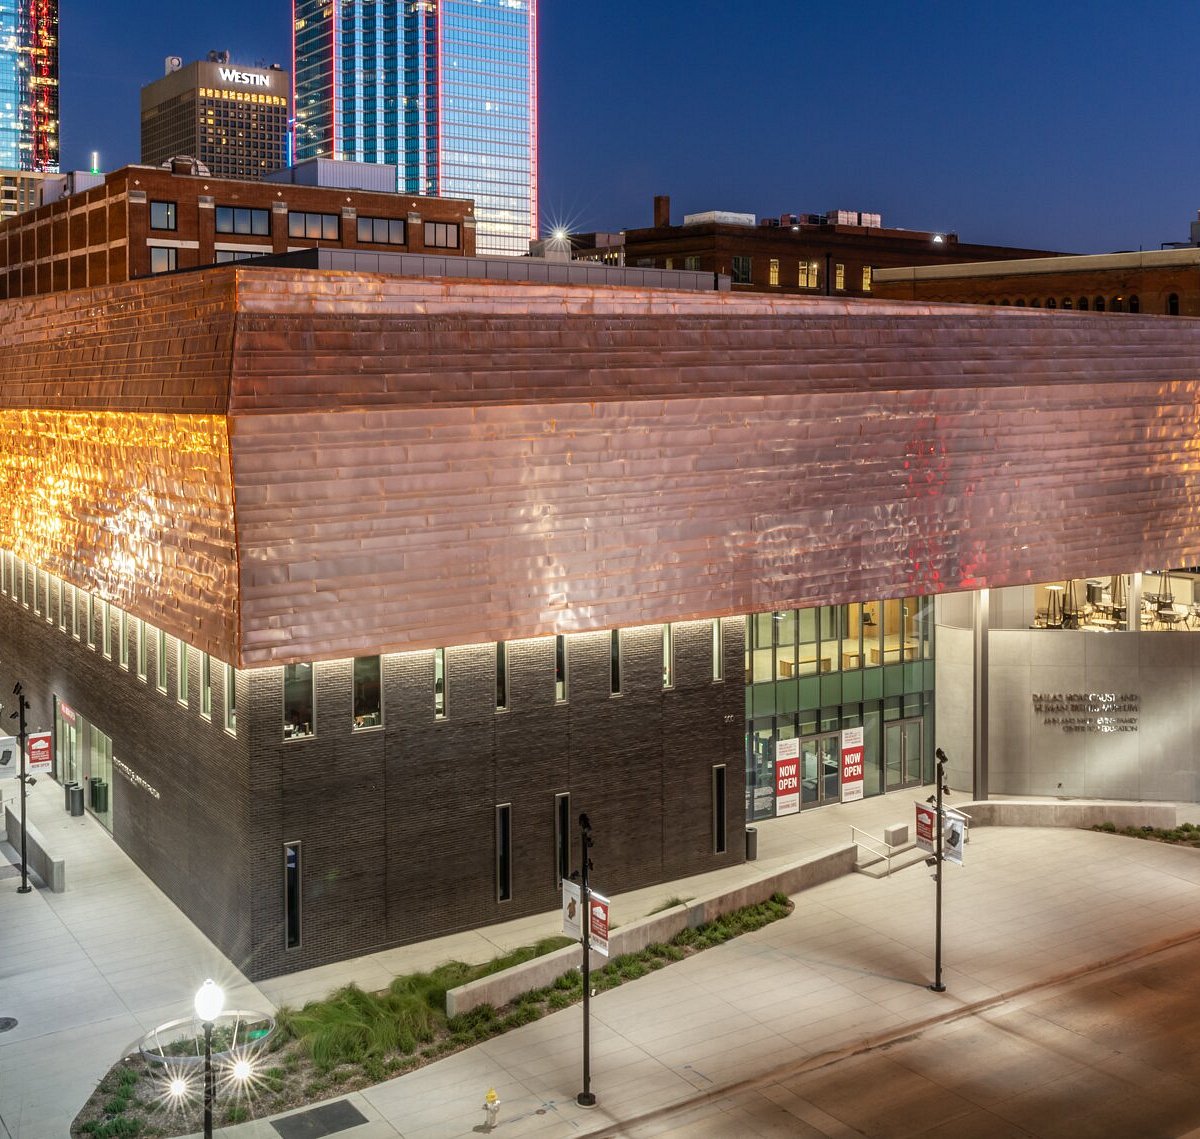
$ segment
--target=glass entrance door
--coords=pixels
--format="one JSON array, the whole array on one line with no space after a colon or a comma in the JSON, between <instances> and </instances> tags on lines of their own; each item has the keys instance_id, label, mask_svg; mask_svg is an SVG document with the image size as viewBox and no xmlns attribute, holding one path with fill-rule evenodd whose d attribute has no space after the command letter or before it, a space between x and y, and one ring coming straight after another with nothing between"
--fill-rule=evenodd
<instances>
[{"instance_id":1,"label":"glass entrance door","mask_svg":"<svg viewBox=\"0 0 1200 1139\"><path fill-rule=\"evenodd\" d=\"M840 745L838 732L824 735L802 738L800 745L801 802L802 809L840 800Z\"/></svg>"},{"instance_id":2,"label":"glass entrance door","mask_svg":"<svg viewBox=\"0 0 1200 1139\"><path fill-rule=\"evenodd\" d=\"M886 789L890 790L920 784L922 759L922 719L891 721L885 725L885 747Z\"/></svg>"}]
</instances>

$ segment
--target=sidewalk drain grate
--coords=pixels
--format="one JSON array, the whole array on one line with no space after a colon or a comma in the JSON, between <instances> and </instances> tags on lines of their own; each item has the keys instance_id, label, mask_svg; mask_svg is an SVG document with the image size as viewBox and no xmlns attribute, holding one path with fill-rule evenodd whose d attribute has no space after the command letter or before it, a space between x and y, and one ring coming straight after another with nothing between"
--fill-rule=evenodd
<instances>
[{"instance_id":1,"label":"sidewalk drain grate","mask_svg":"<svg viewBox=\"0 0 1200 1139\"><path fill-rule=\"evenodd\" d=\"M9 1017L0 1017L0 1033L9 1031L17 1027L19 1021L15 1018Z\"/></svg>"},{"instance_id":2,"label":"sidewalk drain grate","mask_svg":"<svg viewBox=\"0 0 1200 1139\"><path fill-rule=\"evenodd\" d=\"M349 1102L344 1100L325 1104L272 1122L272 1126L283 1139L317 1139L367 1123L366 1117Z\"/></svg>"}]
</instances>

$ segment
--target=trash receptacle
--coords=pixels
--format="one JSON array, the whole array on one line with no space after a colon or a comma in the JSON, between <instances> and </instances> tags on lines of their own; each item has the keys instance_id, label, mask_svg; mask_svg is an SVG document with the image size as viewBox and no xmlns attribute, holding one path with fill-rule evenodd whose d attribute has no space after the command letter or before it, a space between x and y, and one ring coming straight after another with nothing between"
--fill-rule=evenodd
<instances>
[{"instance_id":1,"label":"trash receptacle","mask_svg":"<svg viewBox=\"0 0 1200 1139\"><path fill-rule=\"evenodd\" d=\"M746 861L753 861L757 859L758 847L758 838L757 829L752 826L745 827L746 851Z\"/></svg>"},{"instance_id":2,"label":"trash receptacle","mask_svg":"<svg viewBox=\"0 0 1200 1139\"><path fill-rule=\"evenodd\" d=\"M96 783L94 787L93 800L93 809L96 813L101 814L107 813L109 806L109 785L107 781L101 780Z\"/></svg>"},{"instance_id":3,"label":"trash receptacle","mask_svg":"<svg viewBox=\"0 0 1200 1139\"><path fill-rule=\"evenodd\" d=\"M80 785L74 781L70 781L63 784L64 794L64 809L70 812L71 806L71 789Z\"/></svg>"},{"instance_id":4,"label":"trash receptacle","mask_svg":"<svg viewBox=\"0 0 1200 1139\"><path fill-rule=\"evenodd\" d=\"M84 790L82 786L75 784L70 787L68 794L70 806L70 814L74 817L84 816Z\"/></svg>"}]
</instances>

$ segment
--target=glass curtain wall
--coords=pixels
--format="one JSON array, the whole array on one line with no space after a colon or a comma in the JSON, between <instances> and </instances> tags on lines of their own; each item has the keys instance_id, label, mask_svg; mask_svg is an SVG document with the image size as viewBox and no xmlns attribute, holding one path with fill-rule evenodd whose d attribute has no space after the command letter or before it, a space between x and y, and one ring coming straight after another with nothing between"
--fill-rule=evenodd
<instances>
[{"instance_id":1,"label":"glass curtain wall","mask_svg":"<svg viewBox=\"0 0 1200 1139\"><path fill-rule=\"evenodd\" d=\"M903 786L916 785L932 777L933 669L933 598L911 597L752 614L746 618L746 819L766 819L775 815L775 763L779 741L800 738L801 809L840 800L841 731L847 728L864 728L864 795L870 796Z\"/></svg>"}]
</instances>

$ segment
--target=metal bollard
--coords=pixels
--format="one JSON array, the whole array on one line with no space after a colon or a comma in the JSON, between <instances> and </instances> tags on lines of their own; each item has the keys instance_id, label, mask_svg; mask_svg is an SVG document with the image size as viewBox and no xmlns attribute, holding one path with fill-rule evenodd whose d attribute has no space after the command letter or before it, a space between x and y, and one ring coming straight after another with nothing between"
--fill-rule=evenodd
<instances>
[{"instance_id":1,"label":"metal bollard","mask_svg":"<svg viewBox=\"0 0 1200 1139\"><path fill-rule=\"evenodd\" d=\"M496 1127L500 1105L500 1101L494 1088L489 1088L485 1096L483 1107L485 1114L483 1129L484 1133L489 1133Z\"/></svg>"}]
</instances>

